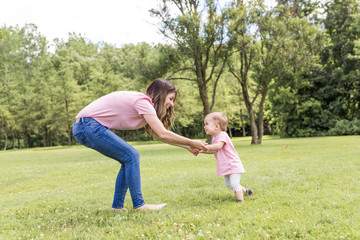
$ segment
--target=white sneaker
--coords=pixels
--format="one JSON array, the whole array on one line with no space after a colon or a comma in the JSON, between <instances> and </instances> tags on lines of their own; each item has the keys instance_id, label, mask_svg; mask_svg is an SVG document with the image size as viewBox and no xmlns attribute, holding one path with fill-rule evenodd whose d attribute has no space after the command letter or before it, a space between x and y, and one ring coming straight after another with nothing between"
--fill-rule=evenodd
<instances>
[{"instance_id":1,"label":"white sneaker","mask_svg":"<svg viewBox=\"0 0 360 240\"><path fill-rule=\"evenodd\" d=\"M153 205L149 204L146 204L140 207L135 209L135 210L144 211L149 210L153 211L155 210L159 210L165 207L166 205L166 203L162 203L164 204Z\"/></svg>"}]
</instances>

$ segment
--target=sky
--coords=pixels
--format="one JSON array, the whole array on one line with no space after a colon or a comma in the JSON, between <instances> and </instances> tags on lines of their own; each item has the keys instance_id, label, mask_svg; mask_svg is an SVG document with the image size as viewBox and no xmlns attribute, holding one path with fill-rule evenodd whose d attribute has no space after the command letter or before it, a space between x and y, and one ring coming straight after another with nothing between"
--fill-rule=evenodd
<instances>
[{"instance_id":1,"label":"sky","mask_svg":"<svg viewBox=\"0 0 360 240\"><path fill-rule=\"evenodd\" d=\"M80 34L95 43L102 41L119 47L124 44L144 42L153 43L165 42L163 36L158 32L158 28L154 25L159 21L155 18L150 16L149 9L156 8L158 4L157 0L73 0L63 0L59 1L51 0L0 0L0 27L4 27L17 26L22 27L27 23L32 23L36 25L40 34L45 35L50 44L56 38L67 40L70 31Z\"/></svg>"},{"instance_id":2,"label":"sky","mask_svg":"<svg viewBox=\"0 0 360 240\"><path fill-rule=\"evenodd\" d=\"M151 43L165 43L164 37L160 34L156 25L160 20L150 16L149 9L158 7L158 0L63 0L59 1L53 0L0 0L0 27L4 27L17 26L22 27L27 23L31 23L36 25L40 34L46 37L50 45L53 43L53 39L58 38L67 41L69 33L81 34L86 38L95 43L104 42L121 47L123 44L144 42ZM271 2L276 0L265 0L265 2ZM226 0L218 0L221 2L226 2Z\"/></svg>"}]
</instances>

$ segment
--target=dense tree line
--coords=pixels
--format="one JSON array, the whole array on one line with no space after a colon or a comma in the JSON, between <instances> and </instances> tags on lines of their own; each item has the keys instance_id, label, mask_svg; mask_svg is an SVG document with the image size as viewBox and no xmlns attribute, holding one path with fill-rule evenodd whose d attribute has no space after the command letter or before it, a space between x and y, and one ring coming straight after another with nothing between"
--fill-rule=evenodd
<instances>
[{"instance_id":1,"label":"dense tree line","mask_svg":"<svg viewBox=\"0 0 360 240\"><path fill-rule=\"evenodd\" d=\"M203 116L212 111L224 111L229 117L229 133L235 136L252 135L252 144L260 144L264 133L289 137L350 134L360 134L360 11L358 0L330 1L323 4L317 1L303 0L279 0L277 6L271 9L263 5L262 1L233 1L221 6L215 0L162 0L159 9L151 9L151 13L161 21L160 27L161 33L170 40L169 44L130 44L118 47L108 43L94 43L82 35L71 33L68 40L54 39L52 51L49 43L33 24L0 28L0 149L11 149L28 147L70 145L74 144L71 129L74 117L84 106L102 95L119 90L144 91L150 81L159 77L170 79L181 90L176 108L177 116L174 132L193 138L204 137ZM115 131L123 138L134 141L147 140L143 130L130 131Z\"/></svg>"}]
</instances>

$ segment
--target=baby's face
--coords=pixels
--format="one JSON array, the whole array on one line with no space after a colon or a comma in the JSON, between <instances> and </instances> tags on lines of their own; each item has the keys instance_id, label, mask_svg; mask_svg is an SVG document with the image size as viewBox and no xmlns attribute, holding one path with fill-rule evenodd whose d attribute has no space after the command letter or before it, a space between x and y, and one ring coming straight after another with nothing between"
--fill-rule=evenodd
<instances>
[{"instance_id":1,"label":"baby's face","mask_svg":"<svg viewBox=\"0 0 360 240\"><path fill-rule=\"evenodd\" d=\"M217 123L216 124L212 118L206 117L204 121L204 127L206 134L211 135L216 135L218 133L219 129L219 125Z\"/></svg>"}]
</instances>

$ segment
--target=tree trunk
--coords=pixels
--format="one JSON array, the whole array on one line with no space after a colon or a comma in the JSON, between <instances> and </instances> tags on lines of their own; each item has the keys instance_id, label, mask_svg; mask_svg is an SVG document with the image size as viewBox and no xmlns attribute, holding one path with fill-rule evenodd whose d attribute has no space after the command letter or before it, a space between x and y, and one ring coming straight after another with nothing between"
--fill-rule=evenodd
<instances>
[{"instance_id":1,"label":"tree trunk","mask_svg":"<svg viewBox=\"0 0 360 240\"><path fill-rule=\"evenodd\" d=\"M262 142L263 135L264 129L263 113L260 109L259 113L258 128L258 135L257 144L261 144Z\"/></svg>"},{"instance_id":2,"label":"tree trunk","mask_svg":"<svg viewBox=\"0 0 360 240\"><path fill-rule=\"evenodd\" d=\"M254 112L252 107L251 105L251 110L249 110L250 119L251 125L252 139L251 144L258 144L258 138L257 140L258 133L258 129L256 125Z\"/></svg>"},{"instance_id":3,"label":"tree trunk","mask_svg":"<svg viewBox=\"0 0 360 240\"><path fill-rule=\"evenodd\" d=\"M67 125L68 139L68 145L71 146L72 144L72 128L70 123L69 125L69 121L67 121ZM68 107L69 105L67 99L65 99L65 103L66 115L67 119L69 119L69 107Z\"/></svg>"},{"instance_id":4,"label":"tree trunk","mask_svg":"<svg viewBox=\"0 0 360 240\"><path fill-rule=\"evenodd\" d=\"M15 148L15 134L13 129L11 130L12 136L12 146L14 150Z\"/></svg>"},{"instance_id":5,"label":"tree trunk","mask_svg":"<svg viewBox=\"0 0 360 240\"><path fill-rule=\"evenodd\" d=\"M45 126L43 129L43 147L47 147L47 131Z\"/></svg>"},{"instance_id":6,"label":"tree trunk","mask_svg":"<svg viewBox=\"0 0 360 240\"><path fill-rule=\"evenodd\" d=\"M68 127L68 145L71 146L72 144L72 131L70 127Z\"/></svg>"},{"instance_id":7,"label":"tree trunk","mask_svg":"<svg viewBox=\"0 0 360 240\"><path fill-rule=\"evenodd\" d=\"M240 109L240 116L242 128L243 133L243 137L247 136L246 135L246 132L243 118L242 109Z\"/></svg>"},{"instance_id":8,"label":"tree trunk","mask_svg":"<svg viewBox=\"0 0 360 240\"><path fill-rule=\"evenodd\" d=\"M210 113L210 106L208 100L207 90L207 86L206 82L204 69L203 69L201 57L198 59L194 59L195 64L196 68L197 82L200 97L204 108L203 113L204 119L206 115ZM206 140L207 143L210 144L212 139L210 135L207 135Z\"/></svg>"},{"instance_id":9,"label":"tree trunk","mask_svg":"<svg viewBox=\"0 0 360 240\"><path fill-rule=\"evenodd\" d=\"M258 134L258 129L256 125L255 116L253 106L251 102L250 98L246 84L241 83L243 96L244 97L244 101L249 114L250 121L251 127L251 131L252 139L251 144L258 144L257 140Z\"/></svg>"},{"instance_id":10,"label":"tree trunk","mask_svg":"<svg viewBox=\"0 0 360 240\"><path fill-rule=\"evenodd\" d=\"M60 146L59 139L58 131L56 128L56 145L59 146Z\"/></svg>"},{"instance_id":11,"label":"tree trunk","mask_svg":"<svg viewBox=\"0 0 360 240\"><path fill-rule=\"evenodd\" d=\"M52 131L50 130L48 134L48 146L52 147L53 146L52 137Z\"/></svg>"},{"instance_id":12,"label":"tree trunk","mask_svg":"<svg viewBox=\"0 0 360 240\"><path fill-rule=\"evenodd\" d=\"M257 144L257 141L258 131L255 119L255 115L253 105L253 103L250 98L248 87L247 88L248 82L248 73L250 69L252 62L252 57L253 51L251 50L247 53L248 44L244 43L239 46L240 54L240 65L239 74L235 74L234 70L232 70L230 66L230 71L235 77L238 81L241 86L241 88L246 108L247 109L250 121L252 139L251 144ZM243 129L243 135L245 132L244 125L242 119ZM238 4L242 3L238 0ZM255 102L256 96L253 101ZM242 117L242 111L241 113L241 119Z\"/></svg>"},{"instance_id":13,"label":"tree trunk","mask_svg":"<svg viewBox=\"0 0 360 240\"><path fill-rule=\"evenodd\" d=\"M268 88L264 86L261 93L261 99L259 107L259 112L258 129L258 139L257 144L261 144L262 142L263 135L264 131L264 118L263 120L264 112L264 106L266 97L268 90Z\"/></svg>"},{"instance_id":14,"label":"tree trunk","mask_svg":"<svg viewBox=\"0 0 360 240\"><path fill-rule=\"evenodd\" d=\"M268 122L267 124L267 128L271 135L274 135L272 127Z\"/></svg>"},{"instance_id":15,"label":"tree trunk","mask_svg":"<svg viewBox=\"0 0 360 240\"><path fill-rule=\"evenodd\" d=\"M8 138L7 131L6 127L4 127L5 141L4 150L7 150L7 144Z\"/></svg>"},{"instance_id":16,"label":"tree trunk","mask_svg":"<svg viewBox=\"0 0 360 240\"><path fill-rule=\"evenodd\" d=\"M31 141L29 133L26 131L25 134L26 145L25 143L26 148L30 148L32 144L31 145Z\"/></svg>"}]
</instances>

